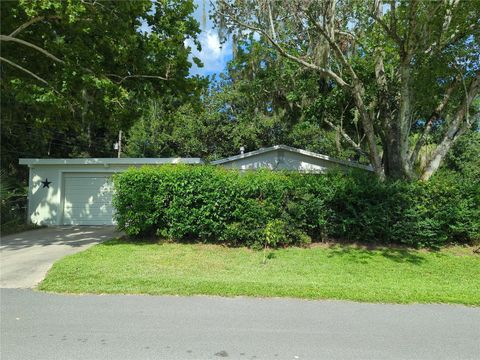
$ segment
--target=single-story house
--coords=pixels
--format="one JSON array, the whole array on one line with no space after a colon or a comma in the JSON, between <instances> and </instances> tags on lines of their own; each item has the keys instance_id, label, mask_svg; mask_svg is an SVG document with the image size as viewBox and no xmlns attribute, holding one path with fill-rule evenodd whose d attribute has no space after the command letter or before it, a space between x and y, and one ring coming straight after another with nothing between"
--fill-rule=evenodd
<instances>
[{"instance_id":1,"label":"single-story house","mask_svg":"<svg viewBox=\"0 0 480 360\"><path fill-rule=\"evenodd\" d=\"M204 162L199 158L104 158L92 159L86 158L84 159L19 159L20 164L29 166L28 220L32 223L42 225L110 225L114 224L113 216L111 175L123 171L132 166L174 164L178 163L189 164L200 164Z\"/></svg>"},{"instance_id":2,"label":"single-story house","mask_svg":"<svg viewBox=\"0 0 480 360\"><path fill-rule=\"evenodd\" d=\"M18 163L29 166L28 222L45 225L114 225L112 199L113 188L110 175L123 171L132 166L175 164L179 163L188 164L203 164L203 160L199 158L106 158L86 159L20 159ZM287 170L318 173L323 173L329 169L347 170L353 168L372 171L371 167L348 161L336 159L323 155L282 145L262 149L215 161L210 164L245 170L252 170L262 168L267 168L273 170Z\"/></svg>"},{"instance_id":3,"label":"single-story house","mask_svg":"<svg viewBox=\"0 0 480 360\"><path fill-rule=\"evenodd\" d=\"M261 149L218 160L212 162L212 164L232 168L244 170L253 170L262 168L266 168L272 170L287 170L314 173L323 173L328 170L335 169L348 171L354 168L369 171L373 171L372 167L349 161L334 158L324 155L283 145L277 145L270 147Z\"/></svg>"}]
</instances>

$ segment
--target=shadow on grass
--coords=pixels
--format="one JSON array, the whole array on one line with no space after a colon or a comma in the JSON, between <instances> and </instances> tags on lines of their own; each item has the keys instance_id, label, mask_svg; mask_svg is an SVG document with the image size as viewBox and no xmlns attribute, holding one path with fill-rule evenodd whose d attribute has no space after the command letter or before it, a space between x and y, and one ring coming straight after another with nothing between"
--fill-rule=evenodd
<instances>
[{"instance_id":1,"label":"shadow on grass","mask_svg":"<svg viewBox=\"0 0 480 360\"><path fill-rule=\"evenodd\" d=\"M151 236L135 237L124 235L124 236L111 240L105 242L102 244L109 246L121 244L142 245L180 244L187 245L215 245L228 248L248 248L248 246L244 244L238 243L232 243L209 241L200 241L197 239L192 238L171 240L163 238L156 236ZM257 248L251 248L257 250L263 250L263 245Z\"/></svg>"},{"instance_id":2,"label":"shadow on grass","mask_svg":"<svg viewBox=\"0 0 480 360\"><path fill-rule=\"evenodd\" d=\"M342 256L346 258L350 261L362 264L367 264L380 256L397 263L406 263L416 265L420 265L426 261L426 258L417 250L399 247L382 247L371 245L348 244L330 243L325 248L329 250L328 257ZM150 245L170 243L185 244L206 244L202 242L188 241L170 241L156 237L144 238L135 238L125 236L113 239L102 243L103 246L112 246L126 244L142 246L143 245ZM275 250L269 250L268 258L275 258ZM223 246L227 244L208 243ZM237 248L240 246L226 246L233 248Z\"/></svg>"},{"instance_id":3,"label":"shadow on grass","mask_svg":"<svg viewBox=\"0 0 480 360\"><path fill-rule=\"evenodd\" d=\"M379 255L394 262L401 263L407 263L415 265L420 265L426 261L425 257L420 254L415 250L400 248L384 248L386 247L372 249L368 248L344 245L333 244L329 246L330 252L328 257L341 256L346 257L351 261L363 264L367 264Z\"/></svg>"},{"instance_id":4,"label":"shadow on grass","mask_svg":"<svg viewBox=\"0 0 480 360\"><path fill-rule=\"evenodd\" d=\"M132 238L127 236L124 236L116 238L104 242L100 245L105 246L113 246L126 244L133 245L149 245L160 244L165 242L158 239L149 238L145 239L144 238L140 239Z\"/></svg>"}]
</instances>

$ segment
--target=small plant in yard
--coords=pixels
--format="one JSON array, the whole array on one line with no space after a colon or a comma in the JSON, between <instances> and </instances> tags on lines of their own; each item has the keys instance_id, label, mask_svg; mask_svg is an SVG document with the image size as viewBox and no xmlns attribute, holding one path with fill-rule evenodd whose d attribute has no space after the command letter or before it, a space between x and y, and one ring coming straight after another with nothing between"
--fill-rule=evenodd
<instances>
[{"instance_id":1,"label":"small plant in yard","mask_svg":"<svg viewBox=\"0 0 480 360\"><path fill-rule=\"evenodd\" d=\"M286 247L287 245L294 244L303 246L311 243L311 238L307 235L290 225L284 220L276 219L275 220L269 221L266 226L264 232L264 237L263 252L264 254L262 263L265 264L267 259L273 259L274 255L273 251L269 251L277 248L280 246Z\"/></svg>"},{"instance_id":2,"label":"small plant in yard","mask_svg":"<svg viewBox=\"0 0 480 360\"><path fill-rule=\"evenodd\" d=\"M262 263L266 265L266 260L273 257L273 252L267 252L268 248L276 248L280 242L281 243L286 242L285 236L285 225L283 221L278 219L267 223L265 230L264 244L263 253L263 259Z\"/></svg>"}]
</instances>

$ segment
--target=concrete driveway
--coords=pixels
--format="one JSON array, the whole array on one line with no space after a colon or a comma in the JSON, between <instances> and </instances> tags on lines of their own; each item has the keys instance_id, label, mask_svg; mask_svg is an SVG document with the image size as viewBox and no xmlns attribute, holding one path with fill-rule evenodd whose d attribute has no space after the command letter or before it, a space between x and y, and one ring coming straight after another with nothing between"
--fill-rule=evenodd
<instances>
[{"instance_id":1,"label":"concrete driveway","mask_svg":"<svg viewBox=\"0 0 480 360\"><path fill-rule=\"evenodd\" d=\"M114 226L59 226L39 229L2 237L0 244L0 288L28 288L33 287L41 281L55 261L67 255L82 251L93 245L120 235Z\"/></svg>"}]
</instances>

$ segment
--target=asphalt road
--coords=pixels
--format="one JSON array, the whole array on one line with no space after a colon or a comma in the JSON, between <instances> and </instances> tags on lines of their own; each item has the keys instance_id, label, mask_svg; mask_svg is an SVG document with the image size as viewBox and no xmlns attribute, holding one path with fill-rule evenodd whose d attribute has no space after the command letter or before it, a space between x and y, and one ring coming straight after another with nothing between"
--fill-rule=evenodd
<instances>
[{"instance_id":1,"label":"asphalt road","mask_svg":"<svg viewBox=\"0 0 480 360\"><path fill-rule=\"evenodd\" d=\"M1 289L0 359L297 359L480 359L480 308L445 305L395 305L369 304L335 301L309 301L289 299L272 299L197 297L119 296L110 295L94 296L74 296L47 294L25 289Z\"/></svg>"}]
</instances>

